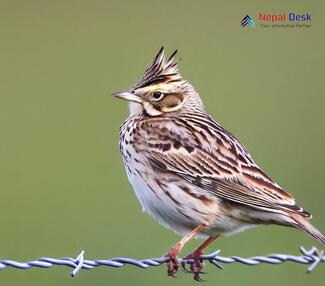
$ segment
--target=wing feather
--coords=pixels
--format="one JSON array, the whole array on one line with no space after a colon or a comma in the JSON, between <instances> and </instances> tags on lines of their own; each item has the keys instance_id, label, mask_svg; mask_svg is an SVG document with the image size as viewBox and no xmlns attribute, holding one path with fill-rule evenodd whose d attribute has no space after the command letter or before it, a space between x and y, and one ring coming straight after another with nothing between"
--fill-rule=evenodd
<instances>
[{"instance_id":1,"label":"wing feather","mask_svg":"<svg viewBox=\"0 0 325 286\"><path fill-rule=\"evenodd\" d=\"M304 211L296 204L294 198L263 172L253 160L244 146L231 134L225 130L208 115L189 114L176 119L164 118L153 118L142 121L143 130L150 130L142 143L150 147L150 152L146 155L150 163L161 170L179 177L191 183L204 192L241 204L274 212L296 212L309 217L308 213ZM171 148L163 148L162 138L170 144Z\"/></svg>"}]
</instances>

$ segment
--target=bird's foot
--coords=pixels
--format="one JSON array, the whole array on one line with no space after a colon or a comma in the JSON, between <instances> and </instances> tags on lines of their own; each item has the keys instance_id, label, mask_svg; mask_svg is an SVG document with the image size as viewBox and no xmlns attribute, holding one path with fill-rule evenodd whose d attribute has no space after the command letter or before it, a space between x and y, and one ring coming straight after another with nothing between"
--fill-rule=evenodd
<instances>
[{"instance_id":1,"label":"bird's foot","mask_svg":"<svg viewBox=\"0 0 325 286\"><path fill-rule=\"evenodd\" d=\"M172 277L176 278L175 274L178 272L180 264L179 260L176 258L169 258L168 262L167 263L167 272L168 276L172 276Z\"/></svg>"},{"instance_id":2,"label":"bird's foot","mask_svg":"<svg viewBox=\"0 0 325 286\"><path fill-rule=\"evenodd\" d=\"M192 272L194 276L194 280L198 281L199 282L204 280L202 278L201 280L200 274L205 274L205 272L202 272L202 270L204 267L205 266L203 260L199 258L198 257L190 267L191 271Z\"/></svg>"},{"instance_id":3,"label":"bird's foot","mask_svg":"<svg viewBox=\"0 0 325 286\"><path fill-rule=\"evenodd\" d=\"M164 256L164 258L167 258L167 272L168 276L176 277L175 276L175 275L178 271L180 266L180 261L177 257L178 251L179 253L180 246L181 245L177 244L169 250Z\"/></svg>"},{"instance_id":4,"label":"bird's foot","mask_svg":"<svg viewBox=\"0 0 325 286\"><path fill-rule=\"evenodd\" d=\"M181 263L182 267L186 272L191 273L194 275L194 280L199 281L199 282L202 281L200 274L205 274L202 270L204 267L204 263L202 259L201 258L202 252L194 251L194 252L185 257ZM186 263L183 261L185 260L193 260L193 262L190 262L190 270L186 269Z\"/></svg>"}]
</instances>

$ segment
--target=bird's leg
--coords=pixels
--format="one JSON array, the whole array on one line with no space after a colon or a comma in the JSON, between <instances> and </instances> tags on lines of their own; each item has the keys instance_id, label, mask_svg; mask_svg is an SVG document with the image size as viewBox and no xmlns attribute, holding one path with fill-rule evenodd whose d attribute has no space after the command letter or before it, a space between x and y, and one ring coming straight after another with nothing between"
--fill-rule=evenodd
<instances>
[{"instance_id":1,"label":"bird's leg","mask_svg":"<svg viewBox=\"0 0 325 286\"><path fill-rule=\"evenodd\" d=\"M176 272L177 272L179 268L179 264L177 260L177 255L181 250L187 242L193 238L205 228L205 225L201 225L197 227L191 232L185 236L177 243L170 249L164 257L168 258L167 266L168 268L167 272L169 276L174 276Z\"/></svg>"},{"instance_id":2,"label":"bird's leg","mask_svg":"<svg viewBox=\"0 0 325 286\"><path fill-rule=\"evenodd\" d=\"M185 259L192 259L199 258L202 254L204 249L206 248L214 241L219 237L217 236L211 236L206 240L195 250L184 258Z\"/></svg>"},{"instance_id":3,"label":"bird's leg","mask_svg":"<svg viewBox=\"0 0 325 286\"><path fill-rule=\"evenodd\" d=\"M190 265L191 272L194 274L194 279L198 281L200 281L201 280L199 274L200 276L201 271L204 267L204 263L203 262L200 258L202 254L204 249L207 247L214 241L219 237L217 236L210 236L207 240L202 243L198 248L184 258L184 260L188 259L192 259L194 260L193 264ZM182 263L182 267L186 270L185 267L185 263Z\"/></svg>"}]
</instances>

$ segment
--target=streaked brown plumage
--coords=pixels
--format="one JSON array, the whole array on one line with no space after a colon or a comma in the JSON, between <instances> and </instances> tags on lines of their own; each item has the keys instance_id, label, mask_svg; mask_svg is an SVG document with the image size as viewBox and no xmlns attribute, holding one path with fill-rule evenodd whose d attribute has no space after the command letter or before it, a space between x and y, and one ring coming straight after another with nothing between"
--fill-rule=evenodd
<instances>
[{"instance_id":1,"label":"streaked brown plumage","mask_svg":"<svg viewBox=\"0 0 325 286\"><path fill-rule=\"evenodd\" d=\"M185 237L168 252L169 262L169 274L173 275L178 269L176 256L186 242L195 236L208 238L206 242L189 256L197 261L191 268L197 280L202 264L199 259L203 249L221 234L230 234L260 224L276 224L294 227L302 230L325 245L325 238L309 221L311 215L296 204L295 199L259 168L243 145L230 133L224 129L206 112L199 96L190 83L182 78L177 70L177 63L174 63L175 51L166 62L162 48L140 80L128 91L116 93L115 96L129 101L130 116L120 128L120 147L128 177L144 210L150 214L162 224Z\"/></svg>"}]
</instances>

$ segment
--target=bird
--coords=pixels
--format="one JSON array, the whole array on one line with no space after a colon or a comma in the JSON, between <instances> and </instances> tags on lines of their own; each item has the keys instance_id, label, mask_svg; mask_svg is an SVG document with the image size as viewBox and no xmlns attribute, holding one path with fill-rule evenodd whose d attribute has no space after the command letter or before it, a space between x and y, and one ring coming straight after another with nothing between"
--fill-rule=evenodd
<instances>
[{"instance_id":1,"label":"bird","mask_svg":"<svg viewBox=\"0 0 325 286\"><path fill-rule=\"evenodd\" d=\"M204 249L220 236L233 234L255 226L271 224L291 227L301 230L324 245L325 241L324 235L310 223L312 215L297 204L294 197L284 190L257 165L248 151L235 136L221 126L206 111L200 96L191 83L180 75L176 58L177 50L166 59L163 46L149 65L140 79L129 89L112 94L114 97L128 101L129 116L120 128L119 135L119 146L128 179L143 210L167 228L182 236L181 240L174 245L164 256L167 260L167 274L174 277L181 265L177 256L187 242L195 237L206 240L184 259L193 259L189 272L193 273L194 279L199 281L203 263L200 258Z\"/></svg>"}]
</instances>

